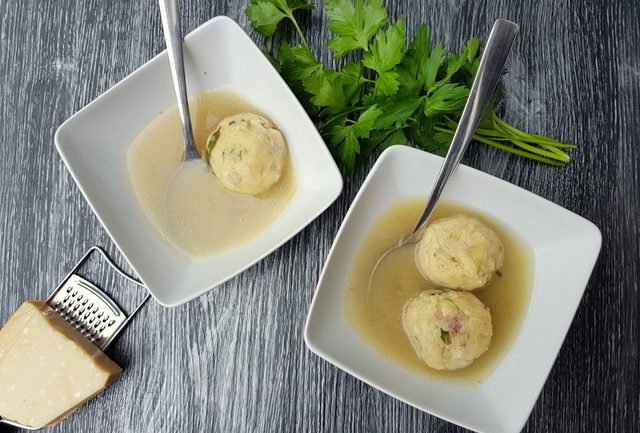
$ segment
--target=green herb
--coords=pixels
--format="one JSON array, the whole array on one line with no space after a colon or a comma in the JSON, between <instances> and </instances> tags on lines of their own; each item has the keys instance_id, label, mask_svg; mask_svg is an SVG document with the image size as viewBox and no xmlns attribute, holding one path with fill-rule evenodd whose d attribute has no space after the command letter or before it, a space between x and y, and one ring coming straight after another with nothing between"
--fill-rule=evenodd
<instances>
[{"instance_id":1,"label":"green herb","mask_svg":"<svg viewBox=\"0 0 640 433\"><path fill-rule=\"evenodd\" d=\"M375 152L394 144L413 145L440 155L446 154L469 93L470 87L479 65L481 41L476 38L469 39L458 52L447 53L442 45L434 45L426 25L421 25L411 40L407 40L403 16L392 23L382 0L325 0L325 9L329 20L328 27L334 36L327 43L337 60L349 55L350 61L338 60L339 68L332 69L317 61L294 15L294 10L311 9L315 6L302 0L250 0L251 4L245 11L254 29L263 36L272 36L281 21L288 20L293 24L301 43L294 45L284 42L270 56L275 65L314 120L337 160L350 172ZM506 123L495 112L499 91L497 91L492 106L487 112L473 138L477 141L512 153L552 165L563 166L570 158L565 149L576 147L550 138L524 132Z\"/></svg>"},{"instance_id":2,"label":"green herb","mask_svg":"<svg viewBox=\"0 0 640 433\"><path fill-rule=\"evenodd\" d=\"M205 148L205 161L209 161L211 157L211 153L217 142L220 136L220 130L218 130L215 132L210 136Z\"/></svg>"},{"instance_id":3,"label":"green herb","mask_svg":"<svg viewBox=\"0 0 640 433\"><path fill-rule=\"evenodd\" d=\"M307 43L297 21L293 15L293 11L301 9L313 9L315 5L306 3L304 0L250 0L251 5L245 9L245 13L252 22L252 26L256 31L264 36L269 36L274 34L279 23L284 19L289 19L293 24L298 34L306 46Z\"/></svg>"},{"instance_id":4,"label":"green herb","mask_svg":"<svg viewBox=\"0 0 640 433\"><path fill-rule=\"evenodd\" d=\"M451 342L450 333L447 331L441 328L440 331L441 331L440 336L443 342L447 345L451 344Z\"/></svg>"},{"instance_id":5,"label":"green herb","mask_svg":"<svg viewBox=\"0 0 640 433\"><path fill-rule=\"evenodd\" d=\"M355 5L351 0L333 0L325 2L326 11L331 21L328 25L329 30L338 36L328 42L329 48L335 52L338 58L343 56L349 52L358 49L369 50L369 40L389 21L382 0L356 1Z\"/></svg>"},{"instance_id":6,"label":"green herb","mask_svg":"<svg viewBox=\"0 0 640 433\"><path fill-rule=\"evenodd\" d=\"M498 270L496 270L495 273L498 277L502 278L503 276L502 272Z\"/></svg>"}]
</instances>

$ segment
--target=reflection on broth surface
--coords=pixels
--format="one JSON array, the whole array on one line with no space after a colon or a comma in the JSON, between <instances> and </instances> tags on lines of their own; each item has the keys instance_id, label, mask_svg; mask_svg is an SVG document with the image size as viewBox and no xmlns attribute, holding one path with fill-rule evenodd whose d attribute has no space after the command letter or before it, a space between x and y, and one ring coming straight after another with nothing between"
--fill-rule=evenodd
<instances>
[{"instance_id":1,"label":"reflection on broth surface","mask_svg":"<svg viewBox=\"0 0 640 433\"><path fill-rule=\"evenodd\" d=\"M373 267L380 256L410 232L425 204L424 199L404 198L392 204L374 223L365 235L356 251L347 280L344 309L344 313L348 323L370 344L387 357L404 367L438 379L468 384L476 384L488 377L514 342L527 311L531 293L533 256L528 246L514 234L483 214L459 204L443 201L437 207L430 221L461 213L478 218L496 232L502 241L504 249L504 264L500 270L501 276L495 276L488 286L472 291L490 310L492 318L493 334L488 350L467 367L456 370L436 370L429 367L417 357L402 327L402 308L408 300L424 290L438 288L423 278L416 267L414 257L415 244L405 246L382 261L369 287L369 280Z\"/></svg>"},{"instance_id":2,"label":"reflection on broth surface","mask_svg":"<svg viewBox=\"0 0 640 433\"><path fill-rule=\"evenodd\" d=\"M202 260L246 243L269 227L280 215L293 195L294 183L290 159L288 154L282 176L276 184L265 192L255 196L235 193L225 189L204 160L194 160L183 163L183 141L177 108L173 106L159 115L142 131L129 148L125 158L131 186L140 209L162 237L192 260ZM236 114L250 112L265 116L243 98L233 92L219 90L198 95L190 100L195 141L199 150L203 149L209 135L223 118Z\"/></svg>"}]
</instances>

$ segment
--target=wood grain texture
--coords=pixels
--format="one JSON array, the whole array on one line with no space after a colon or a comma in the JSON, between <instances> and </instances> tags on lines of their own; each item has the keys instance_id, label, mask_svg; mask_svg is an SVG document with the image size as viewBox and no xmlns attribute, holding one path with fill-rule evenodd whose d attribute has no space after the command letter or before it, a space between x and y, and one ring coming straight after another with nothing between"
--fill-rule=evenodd
<instances>
[{"instance_id":1,"label":"wood grain texture","mask_svg":"<svg viewBox=\"0 0 640 433\"><path fill-rule=\"evenodd\" d=\"M640 245L638 233L639 202L640 8L635 0L610 1L548 0L529 2L514 0L437 1L387 0L391 13L406 15L411 32L422 22L428 23L437 39L454 48L471 36L485 36L494 18L503 17L519 22L522 32L510 60L505 105L506 118L517 126L579 144L568 167L560 169L525 161L476 143L463 162L514 183L585 216L601 228L604 240L602 254L556 363L525 428L524 432L638 432L640 411L640 298L638 292ZM305 316L324 260L342 218L368 170L362 170L346 181L344 193L330 209L282 248L232 281L181 308L165 309L151 303L109 353L126 367L126 374L113 387L49 432L117 431L122 432L189 431L238 432L460 432L464 430L412 408L368 386L316 357L305 348L302 335ZM122 264L112 243L88 207L54 149L52 136L61 122L163 49L159 14L153 0L119 2L62 0L13 2L0 0L0 322L4 322L24 299L43 299L91 244L103 245ZM183 0L185 29L189 30L218 14L226 14L250 29L242 12L246 0L205 1ZM319 9L302 19L311 40L326 43L328 36ZM115 295L127 307L141 295L125 287ZM98 267L97 273L109 288L114 282ZM317 46L317 54L330 63L326 48Z\"/></svg>"}]
</instances>

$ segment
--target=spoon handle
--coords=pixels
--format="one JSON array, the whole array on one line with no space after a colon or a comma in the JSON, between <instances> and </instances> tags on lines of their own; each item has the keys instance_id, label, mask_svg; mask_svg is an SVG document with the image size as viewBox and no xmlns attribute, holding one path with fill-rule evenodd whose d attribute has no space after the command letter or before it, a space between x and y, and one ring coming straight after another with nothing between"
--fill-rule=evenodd
<instances>
[{"instance_id":1,"label":"spoon handle","mask_svg":"<svg viewBox=\"0 0 640 433\"><path fill-rule=\"evenodd\" d=\"M183 41L180 22L180 17L177 4L177 0L159 0L160 9L163 29L171 70L174 88L177 98L178 106L185 142L185 150L188 155L196 150L193 134L190 117L187 94L182 45Z\"/></svg>"},{"instance_id":2,"label":"spoon handle","mask_svg":"<svg viewBox=\"0 0 640 433\"><path fill-rule=\"evenodd\" d=\"M449 149L441 168L424 210L413 231L412 235L422 229L427 222L435 207L450 177L458 165L489 104L500 77L511 47L519 30L518 25L508 20L498 19L494 24L483 53L479 67L470 91L469 96L456 129Z\"/></svg>"}]
</instances>

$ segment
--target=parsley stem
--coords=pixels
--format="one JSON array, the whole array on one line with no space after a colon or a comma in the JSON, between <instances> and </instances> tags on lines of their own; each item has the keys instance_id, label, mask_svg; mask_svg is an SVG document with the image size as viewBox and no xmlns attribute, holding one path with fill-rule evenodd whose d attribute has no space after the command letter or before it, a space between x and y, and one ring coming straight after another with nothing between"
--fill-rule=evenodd
<instances>
[{"instance_id":1,"label":"parsley stem","mask_svg":"<svg viewBox=\"0 0 640 433\"><path fill-rule=\"evenodd\" d=\"M525 151L517 148L511 147L479 135L474 135L472 138L477 141L484 143L497 148L503 150L528 158L556 166L564 166L564 162L559 161L542 156L538 154ZM434 130L453 135L455 131L439 126L435 126Z\"/></svg>"},{"instance_id":2,"label":"parsley stem","mask_svg":"<svg viewBox=\"0 0 640 433\"><path fill-rule=\"evenodd\" d=\"M568 162L570 158L563 151L560 155L554 152L537 148L531 145L520 140L512 139L511 142L521 148L529 151L552 159L556 159L564 162Z\"/></svg>"},{"instance_id":3,"label":"parsley stem","mask_svg":"<svg viewBox=\"0 0 640 433\"><path fill-rule=\"evenodd\" d=\"M537 145L557 154L557 155L562 156L567 158L567 162L569 160L569 156L567 153L556 147L542 143L536 142Z\"/></svg>"},{"instance_id":4,"label":"parsley stem","mask_svg":"<svg viewBox=\"0 0 640 433\"><path fill-rule=\"evenodd\" d=\"M324 128L328 125L332 123L346 115L356 111L363 110L367 107L363 107L357 106L358 107L353 107L349 109L339 113L335 115L322 124L322 128Z\"/></svg>"},{"instance_id":5,"label":"parsley stem","mask_svg":"<svg viewBox=\"0 0 640 433\"><path fill-rule=\"evenodd\" d=\"M507 146L503 144L485 138L480 136L474 136L473 138L476 140L497 148L531 159L546 163L551 165L558 166L564 166L566 163L556 160L547 158L543 156L533 153L527 152L517 148Z\"/></svg>"},{"instance_id":6,"label":"parsley stem","mask_svg":"<svg viewBox=\"0 0 640 433\"><path fill-rule=\"evenodd\" d=\"M501 128L507 131L512 135L520 137L526 141L528 141L547 144L555 147L566 148L577 148L577 146L560 142L551 138L533 134L529 134L514 127L503 120L494 113L493 114L493 120L494 124L498 124Z\"/></svg>"},{"instance_id":7,"label":"parsley stem","mask_svg":"<svg viewBox=\"0 0 640 433\"><path fill-rule=\"evenodd\" d=\"M306 47L308 47L308 43L297 21L294 17L291 11L286 16L290 19L294 26L303 43Z\"/></svg>"},{"instance_id":8,"label":"parsley stem","mask_svg":"<svg viewBox=\"0 0 640 433\"><path fill-rule=\"evenodd\" d=\"M497 139L509 140L503 136L505 135L499 132L494 129L478 128L476 131L477 134L494 137Z\"/></svg>"}]
</instances>

